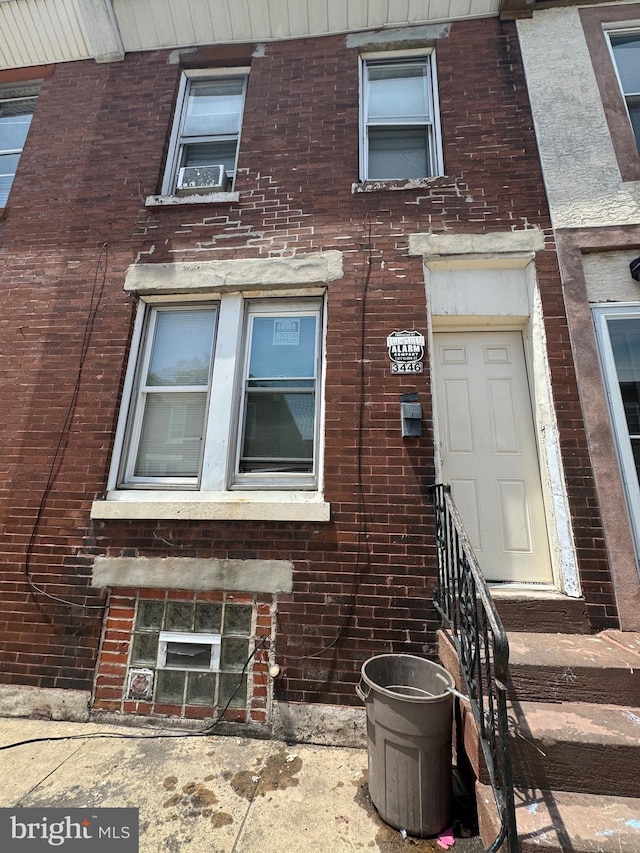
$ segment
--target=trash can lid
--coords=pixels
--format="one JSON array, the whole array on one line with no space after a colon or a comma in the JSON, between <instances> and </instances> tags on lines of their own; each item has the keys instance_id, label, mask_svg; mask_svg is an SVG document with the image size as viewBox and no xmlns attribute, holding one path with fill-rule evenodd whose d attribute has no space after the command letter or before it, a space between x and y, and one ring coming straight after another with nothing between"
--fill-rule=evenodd
<instances>
[{"instance_id":1,"label":"trash can lid","mask_svg":"<svg viewBox=\"0 0 640 853\"><path fill-rule=\"evenodd\" d=\"M438 702L451 696L450 691L455 686L454 679L448 671L438 664L425 658L407 654L385 654L372 657L363 664L361 670L361 679L369 688L367 696L371 689L396 699L422 703Z\"/></svg>"}]
</instances>

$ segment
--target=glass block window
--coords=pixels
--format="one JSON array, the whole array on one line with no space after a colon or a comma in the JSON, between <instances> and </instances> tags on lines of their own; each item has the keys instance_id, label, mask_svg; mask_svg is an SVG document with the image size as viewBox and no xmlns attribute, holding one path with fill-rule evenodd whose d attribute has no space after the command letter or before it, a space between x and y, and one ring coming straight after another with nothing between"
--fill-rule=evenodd
<instances>
[{"instance_id":1,"label":"glass block window","mask_svg":"<svg viewBox=\"0 0 640 853\"><path fill-rule=\"evenodd\" d=\"M253 649L251 642L254 609L251 605L216 602L168 601L139 599L130 656L130 668L144 667L155 672L153 702L157 704L187 705L212 707L224 707L230 699L231 708L245 708L247 701L247 676L241 673Z\"/></svg>"}]
</instances>

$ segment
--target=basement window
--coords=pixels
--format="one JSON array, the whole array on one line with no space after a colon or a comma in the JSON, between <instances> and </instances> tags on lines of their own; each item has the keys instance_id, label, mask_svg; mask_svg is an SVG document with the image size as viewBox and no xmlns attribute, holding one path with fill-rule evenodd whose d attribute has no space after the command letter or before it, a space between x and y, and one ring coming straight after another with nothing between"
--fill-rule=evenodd
<instances>
[{"instance_id":1,"label":"basement window","mask_svg":"<svg viewBox=\"0 0 640 853\"><path fill-rule=\"evenodd\" d=\"M253 606L248 604L235 604L215 602L165 601L153 599L139 599L130 657L130 674L144 666L153 676L152 702L160 704L224 707L229 700L232 708L245 708L247 701L247 677L242 671L252 650L250 640L253 629Z\"/></svg>"}]
</instances>

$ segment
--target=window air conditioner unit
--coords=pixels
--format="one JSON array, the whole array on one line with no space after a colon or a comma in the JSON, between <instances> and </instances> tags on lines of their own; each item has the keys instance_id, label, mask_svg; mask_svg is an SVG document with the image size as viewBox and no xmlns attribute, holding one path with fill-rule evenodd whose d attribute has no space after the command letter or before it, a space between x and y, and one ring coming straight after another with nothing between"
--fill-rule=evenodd
<instances>
[{"instance_id":1,"label":"window air conditioner unit","mask_svg":"<svg viewBox=\"0 0 640 853\"><path fill-rule=\"evenodd\" d=\"M199 194L217 191L225 191L227 186L227 175L223 165L214 165L210 166L193 166L180 168L178 176L177 191L183 194Z\"/></svg>"}]
</instances>

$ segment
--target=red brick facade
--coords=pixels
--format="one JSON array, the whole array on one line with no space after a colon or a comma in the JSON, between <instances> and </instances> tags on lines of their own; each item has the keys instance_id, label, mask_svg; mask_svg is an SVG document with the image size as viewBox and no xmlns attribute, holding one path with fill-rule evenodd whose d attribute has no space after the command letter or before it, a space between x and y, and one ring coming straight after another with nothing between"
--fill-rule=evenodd
<instances>
[{"instance_id":1,"label":"red brick facade","mask_svg":"<svg viewBox=\"0 0 640 853\"><path fill-rule=\"evenodd\" d=\"M352 192L358 177L358 52L339 37L270 43L263 51L237 50L234 62L251 65L236 181L239 203L145 208L145 196L158 193L181 67L168 51L126 55L124 62L100 65L90 61L58 65L45 81L0 232L2 432L0 495L3 565L1 580L0 681L42 687L91 689L102 633L102 651L95 692L96 708L147 713L153 709L122 697L136 589L113 589L103 627L104 591L89 587L94 555L290 560L294 564L293 593L258 601L258 635L268 634L283 672L274 683L277 697L296 702L354 703L358 669L370 655L384 651L432 653L436 619L429 599L435 581L434 518L421 489L435 478L429 376L391 376L385 338L393 329L426 329L425 287L421 259L408 256L409 233L483 233L539 227L547 234L547 249L536 258L566 477L584 594L593 629L618 625L574 375L561 288L514 25L489 19L457 23L436 44L445 175L426 186L399 191ZM337 249L343 253L344 277L328 285L324 497L331 505L331 522L90 521L90 502L104 494L135 308L122 288L130 264L285 256ZM426 425L421 439L400 438L399 394L418 391ZM267 667L261 653L253 667L252 720L261 721L266 710ZM228 62L212 48L183 54L195 66ZM260 622L274 603L276 628ZM29 588L26 573L47 595Z\"/></svg>"}]
</instances>

